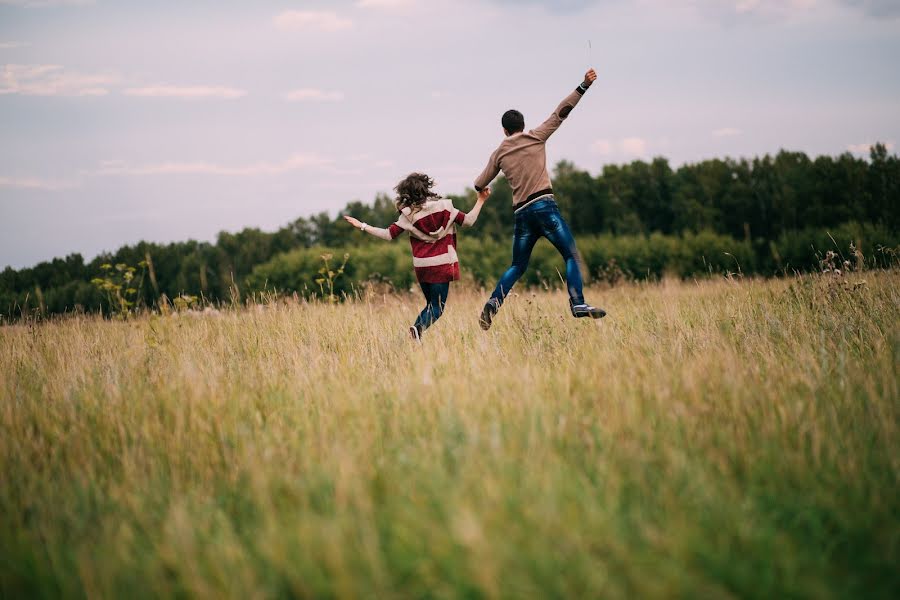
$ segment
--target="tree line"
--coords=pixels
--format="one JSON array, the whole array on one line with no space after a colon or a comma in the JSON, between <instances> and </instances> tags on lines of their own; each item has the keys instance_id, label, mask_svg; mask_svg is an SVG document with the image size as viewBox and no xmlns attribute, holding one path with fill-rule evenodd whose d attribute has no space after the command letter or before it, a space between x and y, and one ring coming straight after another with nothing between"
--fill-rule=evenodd
<instances>
[{"instance_id":1,"label":"tree line","mask_svg":"<svg viewBox=\"0 0 900 600\"><path fill-rule=\"evenodd\" d=\"M786 151L751 159L713 159L672 168L665 158L606 166L596 177L565 160L556 165L552 181L557 201L580 242L597 250L583 253L590 277L617 269L630 278L654 277L668 271L683 277L734 270L769 276L792 270L812 270L836 231L851 238L860 251L878 261L897 248L900 229L900 158L878 143L866 159L850 155L810 157L801 152ZM109 309L118 266L120 276L130 268L129 281L117 282L135 290L128 302L153 307L163 298L189 297L218 302L238 300L277 283L266 276L281 272L281 291L319 292L322 264L313 259L328 251L339 258L349 253L344 285L375 279L403 288L413 280L406 249L383 249L374 245L385 243L360 235L340 218L348 213L374 225L385 226L397 218L391 197L381 193L370 203L351 201L333 218L326 212L293 221L272 233L249 227L237 233L221 232L214 242L136 243L87 261L78 253L26 268L0 271L0 312L6 319L37 310L44 314ZM508 239L512 231L511 188L501 176L475 227L460 234L472 240L472 253L462 247L463 268L476 283L487 284L509 258ZM474 191L470 189L451 198L462 211L474 205ZM368 269L363 266L381 255L391 257ZM649 260L656 255L673 257L662 262ZM292 267L297 272L289 278L283 275ZM742 261L724 260L741 255Z\"/></svg>"}]
</instances>

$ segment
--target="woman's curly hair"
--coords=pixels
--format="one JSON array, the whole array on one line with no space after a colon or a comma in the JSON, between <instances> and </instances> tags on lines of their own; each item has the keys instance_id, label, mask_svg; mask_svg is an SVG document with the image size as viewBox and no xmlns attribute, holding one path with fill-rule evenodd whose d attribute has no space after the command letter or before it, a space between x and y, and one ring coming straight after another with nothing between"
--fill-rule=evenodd
<instances>
[{"instance_id":1,"label":"woman's curly hair","mask_svg":"<svg viewBox=\"0 0 900 600\"><path fill-rule=\"evenodd\" d=\"M415 172L410 174L398 183L394 189L397 193L397 198L395 202L398 211L408 207L415 210L420 207L430 198L440 197L430 190L434 185L434 180L427 175L422 173Z\"/></svg>"}]
</instances>

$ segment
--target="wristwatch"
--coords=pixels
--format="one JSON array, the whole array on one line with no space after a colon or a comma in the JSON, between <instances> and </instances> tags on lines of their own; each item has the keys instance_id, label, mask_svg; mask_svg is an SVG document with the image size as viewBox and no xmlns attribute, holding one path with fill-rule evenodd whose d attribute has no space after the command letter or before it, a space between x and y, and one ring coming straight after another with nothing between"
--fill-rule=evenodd
<instances>
[{"instance_id":1,"label":"wristwatch","mask_svg":"<svg viewBox=\"0 0 900 600\"><path fill-rule=\"evenodd\" d=\"M360 231L365 232L365 231L369 224L363 223L360 225Z\"/></svg>"}]
</instances>

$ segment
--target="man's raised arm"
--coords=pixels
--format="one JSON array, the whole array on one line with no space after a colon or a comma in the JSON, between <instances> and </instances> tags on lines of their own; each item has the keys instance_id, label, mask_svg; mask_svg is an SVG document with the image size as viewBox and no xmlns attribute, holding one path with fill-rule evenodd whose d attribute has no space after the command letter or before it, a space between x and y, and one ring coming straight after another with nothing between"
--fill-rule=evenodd
<instances>
[{"instance_id":1,"label":"man's raised arm","mask_svg":"<svg viewBox=\"0 0 900 600\"><path fill-rule=\"evenodd\" d=\"M594 69L590 69L585 75L584 81L571 93L565 98L547 120L538 127L531 131L532 135L545 142L560 126L593 82L596 80L597 76Z\"/></svg>"}]
</instances>

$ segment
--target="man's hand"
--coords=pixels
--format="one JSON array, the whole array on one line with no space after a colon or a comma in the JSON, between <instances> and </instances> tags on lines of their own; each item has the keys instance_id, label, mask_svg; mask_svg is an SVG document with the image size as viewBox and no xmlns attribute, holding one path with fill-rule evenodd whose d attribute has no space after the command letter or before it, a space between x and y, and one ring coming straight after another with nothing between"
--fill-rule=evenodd
<instances>
[{"instance_id":1,"label":"man's hand","mask_svg":"<svg viewBox=\"0 0 900 600\"><path fill-rule=\"evenodd\" d=\"M362 226L362 222L361 222L357 219L353 217L348 215L344 215L344 219L354 227L360 230Z\"/></svg>"},{"instance_id":2,"label":"man's hand","mask_svg":"<svg viewBox=\"0 0 900 600\"><path fill-rule=\"evenodd\" d=\"M485 202L491 194L491 190L490 187L484 187L481 191L477 193L477 201L481 203Z\"/></svg>"},{"instance_id":3,"label":"man's hand","mask_svg":"<svg viewBox=\"0 0 900 600\"><path fill-rule=\"evenodd\" d=\"M586 88L591 86L590 85L597 79L597 75L593 67L586 72L584 80L582 85Z\"/></svg>"}]
</instances>

